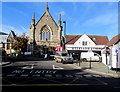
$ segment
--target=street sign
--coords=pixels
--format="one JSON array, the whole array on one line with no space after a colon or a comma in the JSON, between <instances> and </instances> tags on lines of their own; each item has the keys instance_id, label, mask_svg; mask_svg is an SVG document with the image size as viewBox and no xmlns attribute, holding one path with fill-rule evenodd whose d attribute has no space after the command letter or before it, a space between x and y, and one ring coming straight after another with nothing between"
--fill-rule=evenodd
<instances>
[{"instance_id":1,"label":"street sign","mask_svg":"<svg viewBox=\"0 0 120 92\"><path fill-rule=\"evenodd\" d=\"M63 49L64 48L60 46L56 46L58 47L55 47L55 51L62 51Z\"/></svg>"},{"instance_id":2,"label":"street sign","mask_svg":"<svg viewBox=\"0 0 120 92\"><path fill-rule=\"evenodd\" d=\"M116 49L115 52L118 53L118 49Z\"/></svg>"},{"instance_id":3,"label":"street sign","mask_svg":"<svg viewBox=\"0 0 120 92\"><path fill-rule=\"evenodd\" d=\"M110 53L110 48L108 47L106 47L106 53L110 54L108 53Z\"/></svg>"}]
</instances>

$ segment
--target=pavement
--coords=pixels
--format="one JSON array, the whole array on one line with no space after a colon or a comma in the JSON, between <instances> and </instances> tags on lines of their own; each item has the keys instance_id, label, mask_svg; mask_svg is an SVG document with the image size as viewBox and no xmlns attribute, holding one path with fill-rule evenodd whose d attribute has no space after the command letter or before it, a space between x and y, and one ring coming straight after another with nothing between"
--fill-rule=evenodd
<instances>
[{"instance_id":1,"label":"pavement","mask_svg":"<svg viewBox=\"0 0 120 92\"><path fill-rule=\"evenodd\" d=\"M76 65L80 67L81 67L82 70L88 72L94 73L98 74L112 76L110 77L120 78L120 69L119 71L108 69L108 72L106 66L106 65L102 63L98 62L91 62L91 69L90 66L90 62L83 62L82 63L78 63L74 64Z\"/></svg>"}]
</instances>

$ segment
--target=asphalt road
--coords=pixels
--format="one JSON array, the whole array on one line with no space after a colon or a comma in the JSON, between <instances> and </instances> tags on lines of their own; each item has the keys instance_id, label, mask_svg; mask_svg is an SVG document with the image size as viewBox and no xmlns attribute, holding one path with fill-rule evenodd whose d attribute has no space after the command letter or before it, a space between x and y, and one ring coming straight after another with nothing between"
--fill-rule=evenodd
<instances>
[{"instance_id":1,"label":"asphalt road","mask_svg":"<svg viewBox=\"0 0 120 92\"><path fill-rule=\"evenodd\" d=\"M106 90L119 91L120 87L120 79L115 78L108 76L104 76L99 74L95 74L86 72L79 67L73 64L65 64L57 63L54 61L23 61L25 62L20 61L19 62L15 62L9 65L3 66L2 69L2 75L0 75L2 78L2 83L4 83L0 86L3 86L3 92L6 88L6 87L10 88L15 87L24 87L26 88L31 86L34 87L47 88L46 90L53 88L54 91L56 91L54 87L58 87L61 91L63 89L67 91L68 90L89 90L87 89L96 90ZM74 89L75 88L77 89Z\"/></svg>"}]
</instances>

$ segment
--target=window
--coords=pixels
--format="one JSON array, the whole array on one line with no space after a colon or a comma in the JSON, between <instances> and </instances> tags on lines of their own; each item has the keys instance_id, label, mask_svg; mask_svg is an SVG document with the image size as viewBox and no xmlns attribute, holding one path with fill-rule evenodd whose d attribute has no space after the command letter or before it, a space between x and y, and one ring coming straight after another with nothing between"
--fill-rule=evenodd
<instances>
[{"instance_id":1,"label":"window","mask_svg":"<svg viewBox=\"0 0 120 92\"><path fill-rule=\"evenodd\" d=\"M83 41L82 44L84 46L86 46L87 45L87 41Z\"/></svg>"},{"instance_id":2,"label":"window","mask_svg":"<svg viewBox=\"0 0 120 92\"><path fill-rule=\"evenodd\" d=\"M51 40L51 33L47 26L44 26L41 31L40 35L40 39L43 40Z\"/></svg>"}]
</instances>

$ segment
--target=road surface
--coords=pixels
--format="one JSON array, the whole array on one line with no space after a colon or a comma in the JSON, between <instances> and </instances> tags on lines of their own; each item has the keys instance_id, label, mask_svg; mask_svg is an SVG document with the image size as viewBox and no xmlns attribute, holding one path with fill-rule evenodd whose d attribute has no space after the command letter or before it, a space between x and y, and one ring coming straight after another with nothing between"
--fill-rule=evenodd
<instances>
[{"instance_id":1,"label":"road surface","mask_svg":"<svg viewBox=\"0 0 120 92\"><path fill-rule=\"evenodd\" d=\"M100 89L104 91L105 90L113 90L118 91L120 88L120 79L109 76L102 75L88 72L86 72L79 67L74 64L67 64L57 63L53 60L50 61L23 61L15 62L9 65L3 66L2 69L3 70L2 75L1 74L2 80L3 92L4 92L5 88L8 87L12 88L13 87L26 87L26 88L31 86L34 87L41 87L41 89L45 87L47 87L46 91L47 90L50 88L58 87L61 91L62 89L69 90L83 90L83 88L84 87L89 89L84 89L85 90L91 89L92 90L96 90ZM77 89L73 89L76 88L77 86ZM70 86L69 87L69 88L66 87Z\"/></svg>"}]
</instances>

